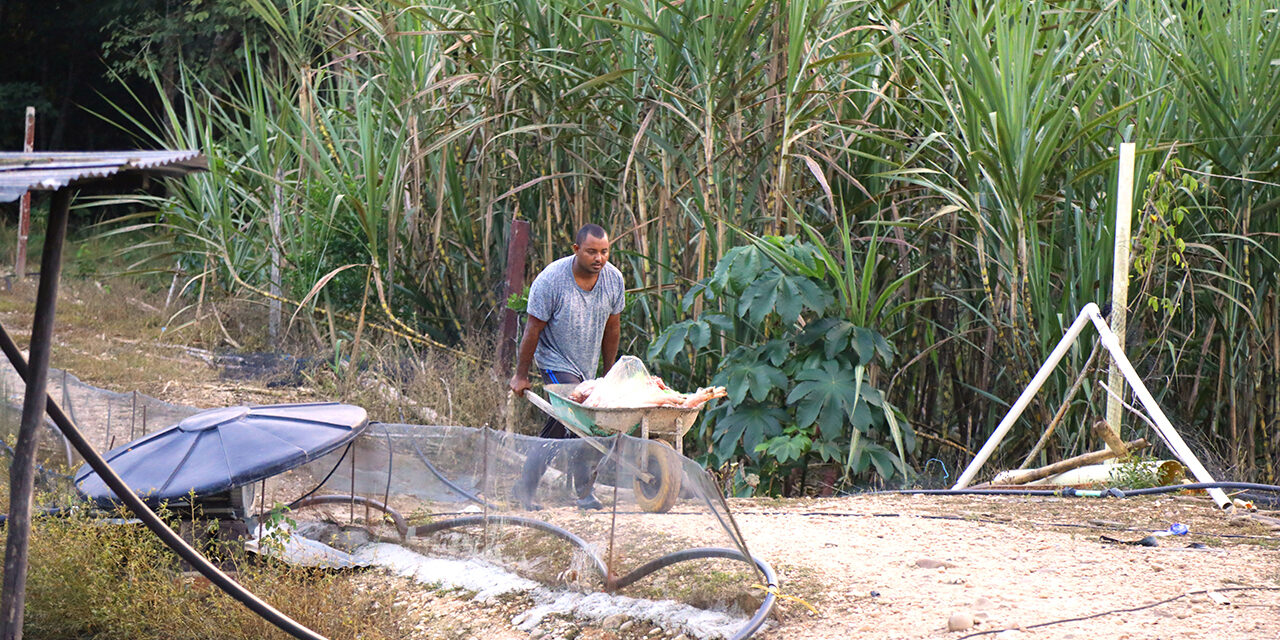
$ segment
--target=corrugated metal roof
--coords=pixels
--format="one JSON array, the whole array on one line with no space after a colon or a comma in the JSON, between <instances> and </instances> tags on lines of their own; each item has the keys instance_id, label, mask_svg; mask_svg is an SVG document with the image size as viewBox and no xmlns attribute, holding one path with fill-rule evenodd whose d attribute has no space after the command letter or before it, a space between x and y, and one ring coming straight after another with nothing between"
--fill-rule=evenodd
<instances>
[{"instance_id":1,"label":"corrugated metal roof","mask_svg":"<svg viewBox=\"0 0 1280 640\"><path fill-rule=\"evenodd\" d=\"M0 202L16 201L27 190L56 190L73 183L106 178L130 172L138 172L161 176L179 176L194 171L207 170L207 161L200 152L192 150L165 150L159 151L49 152L0 152Z\"/></svg>"}]
</instances>

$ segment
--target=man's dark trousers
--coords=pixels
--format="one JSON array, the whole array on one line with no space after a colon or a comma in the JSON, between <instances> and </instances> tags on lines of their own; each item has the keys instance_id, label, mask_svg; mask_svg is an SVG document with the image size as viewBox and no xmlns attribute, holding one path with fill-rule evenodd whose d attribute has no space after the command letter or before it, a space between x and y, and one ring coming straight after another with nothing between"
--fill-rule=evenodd
<instances>
[{"instance_id":1,"label":"man's dark trousers","mask_svg":"<svg viewBox=\"0 0 1280 640\"><path fill-rule=\"evenodd\" d=\"M515 488L515 495L525 508L534 508L537 486L551 460L563 448L559 442L541 442L529 450L518 484ZM600 457L594 449L585 443L574 443L579 446L570 446L569 470L574 490L581 504L586 501L595 502L592 496L594 480L594 468ZM549 417L539 434L541 438L556 440L579 438L557 420ZM569 372L542 370L546 383L559 384L577 384L583 380L580 376Z\"/></svg>"}]
</instances>

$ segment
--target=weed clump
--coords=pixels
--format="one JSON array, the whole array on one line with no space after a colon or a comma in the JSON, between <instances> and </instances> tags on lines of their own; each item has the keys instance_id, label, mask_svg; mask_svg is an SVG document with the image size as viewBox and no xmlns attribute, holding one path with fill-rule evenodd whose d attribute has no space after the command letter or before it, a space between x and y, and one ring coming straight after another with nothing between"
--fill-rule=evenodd
<instances>
[{"instance_id":1,"label":"weed clump","mask_svg":"<svg viewBox=\"0 0 1280 640\"><path fill-rule=\"evenodd\" d=\"M87 514L75 514L65 517L37 517L32 527L24 629L30 638L192 639L284 637L282 632L215 587L197 573L183 570L180 559L144 526ZM396 595L391 588L360 580L358 574L321 572L270 562L260 562L237 551L237 547L223 543L205 549L233 578L293 619L330 638L394 639L412 635L403 617L391 615Z\"/></svg>"}]
</instances>

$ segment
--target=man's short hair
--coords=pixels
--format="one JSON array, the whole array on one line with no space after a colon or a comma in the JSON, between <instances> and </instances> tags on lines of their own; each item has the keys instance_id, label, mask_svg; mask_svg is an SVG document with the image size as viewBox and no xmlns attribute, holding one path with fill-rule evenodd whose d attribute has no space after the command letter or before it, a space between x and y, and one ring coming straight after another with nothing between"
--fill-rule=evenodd
<instances>
[{"instance_id":1,"label":"man's short hair","mask_svg":"<svg viewBox=\"0 0 1280 640\"><path fill-rule=\"evenodd\" d=\"M588 223L582 226L578 231L575 237L575 244L581 246L588 237L607 238L608 234L604 228L595 224Z\"/></svg>"}]
</instances>

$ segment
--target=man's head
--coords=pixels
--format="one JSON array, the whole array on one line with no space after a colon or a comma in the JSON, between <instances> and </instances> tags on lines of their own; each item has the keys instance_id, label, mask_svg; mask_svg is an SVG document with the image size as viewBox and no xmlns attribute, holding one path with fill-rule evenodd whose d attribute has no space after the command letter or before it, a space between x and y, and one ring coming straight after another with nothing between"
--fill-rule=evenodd
<instances>
[{"instance_id":1,"label":"man's head","mask_svg":"<svg viewBox=\"0 0 1280 640\"><path fill-rule=\"evenodd\" d=\"M586 224L576 234L573 249L576 257L575 262L575 270L585 273L598 274L608 262L610 242L607 232L600 225Z\"/></svg>"}]
</instances>

